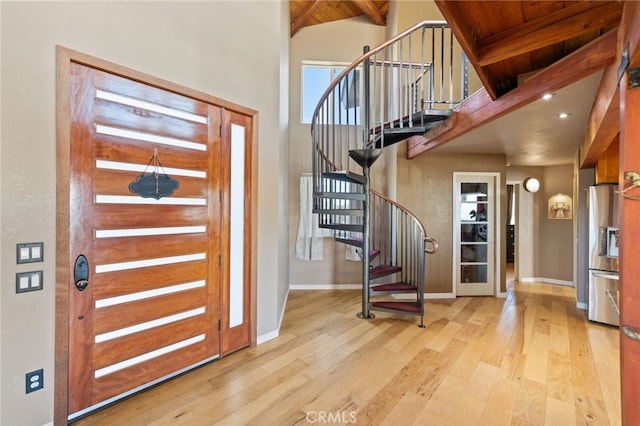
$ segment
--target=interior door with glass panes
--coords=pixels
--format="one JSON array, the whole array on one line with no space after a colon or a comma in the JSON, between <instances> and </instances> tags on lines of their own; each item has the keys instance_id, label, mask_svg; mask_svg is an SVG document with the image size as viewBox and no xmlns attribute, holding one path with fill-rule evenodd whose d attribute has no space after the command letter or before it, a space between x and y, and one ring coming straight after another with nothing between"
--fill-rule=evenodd
<instances>
[{"instance_id":1,"label":"interior door with glass panes","mask_svg":"<svg viewBox=\"0 0 640 426\"><path fill-rule=\"evenodd\" d=\"M464 174L454 173L454 209L453 280L457 296L478 296L493 295L495 286L495 219L496 215L495 178L492 174Z\"/></svg>"}]
</instances>

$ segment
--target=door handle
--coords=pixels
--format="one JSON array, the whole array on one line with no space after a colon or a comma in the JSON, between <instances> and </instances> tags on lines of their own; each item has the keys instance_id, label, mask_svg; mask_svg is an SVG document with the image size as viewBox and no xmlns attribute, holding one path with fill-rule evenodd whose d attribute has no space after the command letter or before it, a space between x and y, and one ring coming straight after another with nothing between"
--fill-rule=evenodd
<instances>
[{"instance_id":1,"label":"door handle","mask_svg":"<svg viewBox=\"0 0 640 426\"><path fill-rule=\"evenodd\" d=\"M595 277L613 280L619 280L619 275L617 274L611 274L595 272L592 272L592 275Z\"/></svg>"},{"instance_id":2,"label":"door handle","mask_svg":"<svg viewBox=\"0 0 640 426\"><path fill-rule=\"evenodd\" d=\"M618 305L617 298L610 289L606 289L605 292L609 301L617 316L619 319L620 313Z\"/></svg>"},{"instance_id":3,"label":"door handle","mask_svg":"<svg viewBox=\"0 0 640 426\"><path fill-rule=\"evenodd\" d=\"M89 267L87 259L84 255L79 255L75 261L74 270L74 280L76 287L79 291L84 291L87 287L89 283L88 279L89 275Z\"/></svg>"},{"instance_id":4,"label":"door handle","mask_svg":"<svg viewBox=\"0 0 640 426\"><path fill-rule=\"evenodd\" d=\"M635 341L640 341L640 329L636 327L624 326L623 327L623 333L629 338Z\"/></svg>"}]
</instances>

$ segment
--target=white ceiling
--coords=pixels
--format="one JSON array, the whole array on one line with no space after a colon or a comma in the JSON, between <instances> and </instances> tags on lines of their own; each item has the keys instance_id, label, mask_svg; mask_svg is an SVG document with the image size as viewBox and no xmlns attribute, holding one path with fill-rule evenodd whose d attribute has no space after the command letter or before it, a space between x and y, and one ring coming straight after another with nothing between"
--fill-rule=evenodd
<instances>
[{"instance_id":1,"label":"white ceiling","mask_svg":"<svg viewBox=\"0 0 640 426\"><path fill-rule=\"evenodd\" d=\"M602 75L601 71L558 91L551 100L538 100L477 129L465 134L454 140L428 151L434 153L506 154L507 163L513 166L545 166L572 163L577 150L583 139L588 119ZM570 114L567 119L558 119L559 112L566 112Z\"/></svg>"}]
</instances>

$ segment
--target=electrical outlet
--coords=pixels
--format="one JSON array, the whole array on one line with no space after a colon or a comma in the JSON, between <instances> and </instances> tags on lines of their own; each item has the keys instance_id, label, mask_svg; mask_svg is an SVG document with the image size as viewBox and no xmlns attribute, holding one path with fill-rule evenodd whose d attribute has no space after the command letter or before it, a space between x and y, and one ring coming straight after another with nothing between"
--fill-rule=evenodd
<instances>
[{"instance_id":1,"label":"electrical outlet","mask_svg":"<svg viewBox=\"0 0 640 426\"><path fill-rule=\"evenodd\" d=\"M43 369L40 369L26 374L26 378L25 387L27 394L41 389L44 387L44 380Z\"/></svg>"}]
</instances>

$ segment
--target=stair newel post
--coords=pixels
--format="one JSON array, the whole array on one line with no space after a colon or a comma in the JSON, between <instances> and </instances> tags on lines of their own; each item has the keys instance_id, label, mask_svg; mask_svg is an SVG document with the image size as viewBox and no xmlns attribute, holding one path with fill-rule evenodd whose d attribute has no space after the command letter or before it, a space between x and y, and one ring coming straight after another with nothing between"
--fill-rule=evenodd
<instances>
[{"instance_id":1,"label":"stair newel post","mask_svg":"<svg viewBox=\"0 0 640 426\"><path fill-rule=\"evenodd\" d=\"M362 293L362 312L356 315L358 318L369 319L376 317L369 310L370 266L370 212L369 208L370 202L370 167L374 160L368 159L368 161L359 162L363 169L364 180L365 180L364 186L363 219L363 235L362 258L362 278L363 282ZM363 150L367 147L369 141L370 127L370 59L366 58L363 65L363 115L362 119L363 129ZM370 46L364 46L363 51L364 54L369 53Z\"/></svg>"},{"instance_id":2,"label":"stair newel post","mask_svg":"<svg viewBox=\"0 0 640 426\"><path fill-rule=\"evenodd\" d=\"M370 249L370 214L369 210L370 194L370 168L368 164L364 164L363 167L363 174L365 179L364 190L365 196L363 204L363 234L362 257L362 276L363 280L362 295L362 312L358 313L356 317L363 319L370 319L376 316L369 311L370 263L370 259L369 255Z\"/></svg>"}]
</instances>

